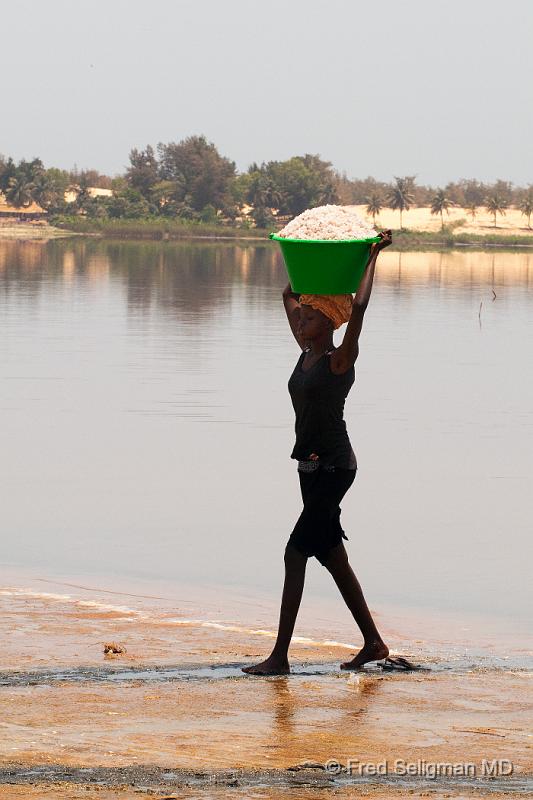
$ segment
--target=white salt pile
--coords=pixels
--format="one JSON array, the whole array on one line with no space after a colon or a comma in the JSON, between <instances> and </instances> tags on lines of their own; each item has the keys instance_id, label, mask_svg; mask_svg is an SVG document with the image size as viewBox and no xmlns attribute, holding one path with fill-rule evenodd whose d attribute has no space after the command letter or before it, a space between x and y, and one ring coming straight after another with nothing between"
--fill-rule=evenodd
<instances>
[{"instance_id":1,"label":"white salt pile","mask_svg":"<svg viewBox=\"0 0 533 800\"><path fill-rule=\"evenodd\" d=\"M368 223L351 207L336 205L325 205L306 210L288 223L277 235L283 238L329 240L362 239L376 236L376 230Z\"/></svg>"}]
</instances>

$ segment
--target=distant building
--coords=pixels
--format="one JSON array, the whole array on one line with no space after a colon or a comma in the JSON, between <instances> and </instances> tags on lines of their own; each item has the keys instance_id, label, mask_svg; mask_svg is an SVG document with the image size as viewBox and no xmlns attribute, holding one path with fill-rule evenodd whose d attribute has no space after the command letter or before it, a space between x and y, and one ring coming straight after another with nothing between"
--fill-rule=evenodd
<instances>
[{"instance_id":1,"label":"distant building","mask_svg":"<svg viewBox=\"0 0 533 800\"><path fill-rule=\"evenodd\" d=\"M88 190L89 195L94 198L97 197L110 197L113 195L113 191L110 189L101 188L97 187L89 187ZM77 192L79 189L79 187L74 187L65 192L64 197L65 202L70 203L75 201L77 196Z\"/></svg>"}]
</instances>

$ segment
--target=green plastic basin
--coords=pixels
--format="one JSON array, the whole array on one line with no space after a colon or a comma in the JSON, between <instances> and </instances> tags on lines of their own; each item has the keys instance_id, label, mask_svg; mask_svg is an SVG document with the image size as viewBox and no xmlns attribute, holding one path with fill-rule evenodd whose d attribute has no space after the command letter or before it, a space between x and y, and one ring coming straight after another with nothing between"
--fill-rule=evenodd
<instances>
[{"instance_id":1,"label":"green plastic basin","mask_svg":"<svg viewBox=\"0 0 533 800\"><path fill-rule=\"evenodd\" d=\"M285 238L271 233L269 238L280 243L291 286L294 292L304 294L339 294L356 292L368 261L371 245L380 241L379 237L356 240L306 240Z\"/></svg>"}]
</instances>

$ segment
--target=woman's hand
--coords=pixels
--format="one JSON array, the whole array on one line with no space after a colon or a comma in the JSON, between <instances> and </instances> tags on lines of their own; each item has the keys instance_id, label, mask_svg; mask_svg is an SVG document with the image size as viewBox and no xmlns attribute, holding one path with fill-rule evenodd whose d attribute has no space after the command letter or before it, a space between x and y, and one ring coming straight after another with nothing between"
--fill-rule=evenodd
<instances>
[{"instance_id":1,"label":"woman's hand","mask_svg":"<svg viewBox=\"0 0 533 800\"><path fill-rule=\"evenodd\" d=\"M285 297L291 296L293 293L293 291L290 282L289 282L283 291L282 296Z\"/></svg>"},{"instance_id":2,"label":"woman's hand","mask_svg":"<svg viewBox=\"0 0 533 800\"><path fill-rule=\"evenodd\" d=\"M392 230L389 229L384 231L377 233L381 240L380 242L372 244L370 255L370 257L376 256L382 250L392 244Z\"/></svg>"}]
</instances>

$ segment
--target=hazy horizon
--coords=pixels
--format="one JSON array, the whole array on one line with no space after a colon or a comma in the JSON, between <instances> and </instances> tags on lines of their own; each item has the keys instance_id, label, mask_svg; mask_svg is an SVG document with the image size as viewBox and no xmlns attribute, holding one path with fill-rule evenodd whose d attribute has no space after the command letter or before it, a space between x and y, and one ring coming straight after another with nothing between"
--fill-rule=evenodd
<instances>
[{"instance_id":1,"label":"hazy horizon","mask_svg":"<svg viewBox=\"0 0 533 800\"><path fill-rule=\"evenodd\" d=\"M452 0L435 8L417 0L400 5L384 0L379 17L372 7L334 0L326 6L313 0L288 4L273 0L266 16L258 7L236 0L228 7L211 2L156 0L148 7L136 0L93 1L89 7L58 0L39 5L24 0L3 9L4 33L2 48L4 119L0 141L0 153L15 159L41 157L46 166L92 168L114 176L127 168L129 150L202 133L243 171L254 161L280 160L305 153L317 153L351 177L391 180L394 175L415 174L418 183L438 185L468 177L490 182L501 178L522 186L533 183L531 148L533 108L529 78L533 68L530 40L533 32L533 5L525 0L512 0L490 11L478 0L465 4Z\"/></svg>"}]
</instances>

